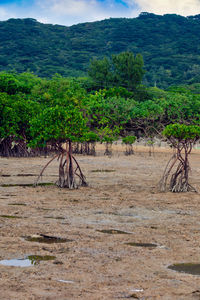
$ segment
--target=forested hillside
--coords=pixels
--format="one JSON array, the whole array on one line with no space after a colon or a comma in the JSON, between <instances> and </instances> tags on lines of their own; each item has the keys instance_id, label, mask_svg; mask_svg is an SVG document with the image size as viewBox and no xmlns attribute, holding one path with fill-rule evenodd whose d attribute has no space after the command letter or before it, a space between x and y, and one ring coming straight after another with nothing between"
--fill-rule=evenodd
<instances>
[{"instance_id":1,"label":"forested hillside","mask_svg":"<svg viewBox=\"0 0 200 300\"><path fill-rule=\"evenodd\" d=\"M57 25L42 24L33 19L12 19L0 22L0 71L5 70L14 70L18 72L31 71L40 76L49 77L57 72L63 76L85 76L91 59L95 58L100 59L105 56L109 57L113 54L119 53L123 51L131 51L135 54L140 53L143 55L146 72L144 79L144 84L151 85L157 85L158 87L165 88L173 84L191 84L196 82L200 82L200 15L188 17L184 17L176 15L166 15L162 16L148 13L142 13L139 17L131 19L121 18L80 24L68 27Z\"/></svg>"}]
</instances>

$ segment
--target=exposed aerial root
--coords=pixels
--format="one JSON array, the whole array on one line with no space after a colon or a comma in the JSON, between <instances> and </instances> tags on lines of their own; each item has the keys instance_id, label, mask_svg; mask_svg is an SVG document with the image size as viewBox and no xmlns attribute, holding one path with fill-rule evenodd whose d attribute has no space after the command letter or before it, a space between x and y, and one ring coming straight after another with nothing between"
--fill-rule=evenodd
<instances>
[{"instance_id":1,"label":"exposed aerial root","mask_svg":"<svg viewBox=\"0 0 200 300\"><path fill-rule=\"evenodd\" d=\"M72 152L71 142L68 142L66 151L62 149L60 154L54 156L43 168L40 173L35 183L35 185L37 185L39 180L47 167L54 159L58 158L59 162L59 177L57 182L56 183L58 187L63 188L75 189L79 186L87 186L86 178L85 177L76 159L73 157ZM76 176L79 180L79 183L77 183Z\"/></svg>"},{"instance_id":2,"label":"exposed aerial root","mask_svg":"<svg viewBox=\"0 0 200 300\"><path fill-rule=\"evenodd\" d=\"M159 183L159 188L161 192L162 192L166 191L167 187L167 182L169 177L171 175L169 185L169 191L174 192L197 192L197 191L189 182L189 176L190 168L188 159L188 155L190 154L192 148L191 144L182 143L178 148L177 146L176 152L170 159L167 164L162 177ZM175 166L177 166L175 171L172 175L170 174ZM177 164L178 161L178 166Z\"/></svg>"},{"instance_id":3,"label":"exposed aerial root","mask_svg":"<svg viewBox=\"0 0 200 300\"><path fill-rule=\"evenodd\" d=\"M173 155L168 162L166 166L162 177L159 183L159 190L162 192L166 191L167 181L171 171L177 161L177 159L176 154L173 154Z\"/></svg>"},{"instance_id":4,"label":"exposed aerial root","mask_svg":"<svg viewBox=\"0 0 200 300\"><path fill-rule=\"evenodd\" d=\"M39 180L42 176L45 170L48 166L54 159L58 157L58 160L60 155L60 154L56 155L43 167L43 168L37 178L34 184L35 187L38 183L39 181Z\"/></svg>"}]
</instances>

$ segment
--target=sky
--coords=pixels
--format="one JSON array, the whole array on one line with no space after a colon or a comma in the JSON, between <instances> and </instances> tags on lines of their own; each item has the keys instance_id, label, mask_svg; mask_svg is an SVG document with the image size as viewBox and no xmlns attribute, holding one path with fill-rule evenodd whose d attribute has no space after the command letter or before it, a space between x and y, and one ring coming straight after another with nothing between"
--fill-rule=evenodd
<instances>
[{"instance_id":1,"label":"sky","mask_svg":"<svg viewBox=\"0 0 200 300\"><path fill-rule=\"evenodd\" d=\"M38 20L39 22L51 24L57 24L69 26L80 23L89 22L111 18L122 17L132 18L138 16L140 12L148 12L162 15L164 14L173 13L185 16L200 14L200 0L0 0L0 22L12 18L33 18Z\"/></svg>"}]
</instances>

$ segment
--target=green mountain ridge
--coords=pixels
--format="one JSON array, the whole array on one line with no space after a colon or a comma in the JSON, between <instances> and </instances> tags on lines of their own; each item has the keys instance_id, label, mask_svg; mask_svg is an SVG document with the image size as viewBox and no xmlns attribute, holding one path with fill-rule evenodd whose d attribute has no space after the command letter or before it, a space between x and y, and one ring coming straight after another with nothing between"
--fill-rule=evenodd
<instances>
[{"instance_id":1,"label":"green mountain ridge","mask_svg":"<svg viewBox=\"0 0 200 300\"><path fill-rule=\"evenodd\" d=\"M189 84L200 82L200 15L185 17L173 14L167 14L162 16L149 13L141 13L139 17L135 18L114 18L88 23L84 23L68 27L59 25L44 24L40 23L34 19L12 19L0 22L0 71L14 70L18 72L23 72L28 70L42 77L49 77L56 73L66 76L86 76L90 60L94 58L98 59L125 51L132 51L134 54L141 53L144 58L146 73L144 79L144 84L153 85L164 88L174 84Z\"/></svg>"}]
</instances>

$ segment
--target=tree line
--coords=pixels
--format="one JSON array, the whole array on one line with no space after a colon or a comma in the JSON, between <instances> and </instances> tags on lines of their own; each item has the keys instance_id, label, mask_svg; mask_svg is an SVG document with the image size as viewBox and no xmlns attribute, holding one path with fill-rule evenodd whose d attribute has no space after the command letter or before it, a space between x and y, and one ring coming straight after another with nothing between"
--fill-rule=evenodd
<instances>
[{"instance_id":1,"label":"tree line","mask_svg":"<svg viewBox=\"0 0 200 300\"><path fill-rule=\"evenodd\" d=\"M0 156L26 156L35 155L52 151L55 155L52 159L59 158L59 187L77 188L76 176L78 176L81 185L86 185L86 180L74 155L80 145L84 146L88 153L97 141L105 143L109 153L109 146L116 140L122 137L124 144L131 145L138 137L145 137L152 140L156 136L164 135L177 150L176 159L180 161L180 165L171 187L172 191L180 191L189 189L187 174L189 170L188 157L192 146L198 139L200 135L199 125L200 109L200 96L198 92L199 86L175 86L167 90L141 85L144 72L142 56L126 52L117 55L113 55L112 60L95 60L91 62L88 78L67 78L57 74L50 79L40 78L31 73L18 73L0 72ZM168 177L165 173L162 184L163 188ZM181 155L183 149L186 156Z\"/></svg>"}]
</instances>

